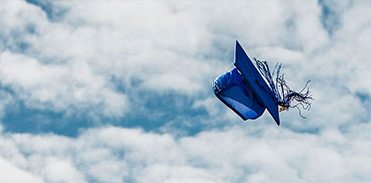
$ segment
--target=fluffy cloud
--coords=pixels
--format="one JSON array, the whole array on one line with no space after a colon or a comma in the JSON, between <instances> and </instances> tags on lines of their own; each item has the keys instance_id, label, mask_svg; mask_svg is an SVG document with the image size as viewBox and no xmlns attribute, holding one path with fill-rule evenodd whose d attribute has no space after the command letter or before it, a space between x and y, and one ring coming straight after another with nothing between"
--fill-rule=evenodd
<instances>
[{"instance_id":1,"label":"fluffy cloud","mask_svg":"<svg viewBox=\"0 0 371 183\"><path fill-rule=\"evenodd\" d=\"M34 183L38 183L43 182L42 179L39 178L26 171L20 169L13 165L7 161L0 157L0 167L2 168L2 172L0 174L2 181L7 182L17 182Z\"/></svg>"},{"instance_id":2,"label":"fluffy cloud","mask_svg":"<svg viewBox=\"0 0 371 183\"><path fill-rule=\"evenodd\" d=\"M18 98L25 100L28 106L46 110L50 109L58 111L63 111L72 112L72 110L86 111L90 108L95 106L99 109L90 112L101 110L103 115L111 116L120 115L126 109L127 101L127 96L116 92L113 87L106 84L102 78L95 76L88 67L88 66L82 63L75 63L68 66L45 65L30 57L5 51L0 56L0 67L4 68L1 73L3 86L9 86Z\"/></svg>"},{"instance_id":3,"label":"fluffy cloud","mask_svg":"<svg viewBox=\"0 0 371 183\"><path fill-rule=\"evenodd\" d=\"M82 1L73 1L62 3L43 1L27 1L6 2L1 15L2 31L2 50L0 64L1 83L12 90L28 107L68 113L84 113L99 119L99 116L112 117L123 117L132 108L147 111L136 104L143 97L137 93L147 92L156 93L173 92L193 100L198 109L204 108L211 113L210 105L199 105L211 94L209 85L214 78L232 67L234 39L239 39L251 56L272 61L282 61L290 84L296 89L301 88L307 78L314 80L312 85L316 100L312 116L322 119L330 118L328 110L334 109L339 115L349 108L340 106L339 103L355 102L353 109L349 114L364 110L355 93L369 93L369 84L362 78L366 77L367 67L362 67L364 58L367 53L367 26L362 26L369 16L358 15L367 7L360 3L337 3L333 1L267 1L231 2L212 5L208 2L195 3L187 2L172 3L165 1L156 2ZM328 124L341 125L347 122L351 117L339 117ZM319 128L324 121L315 119L310 128ZM339 26L329 31L333 22L338 22ZM327 97L332 89L332 95Z\"/></svg>"},{"instance_id":4,"label":"fluffy cloud","mask_svg":"<svg viewBox=\"0 0 371 183\"><path fill-rule=\"evenodd\" d=\"M368 79L370 64L367 60L370 56L370 3L366 1L347 1L339 2L330 0L310 1L243 1L220 2L120 1L55 1L30 0L26 1L4 1L0 7L0 113L3 125L0 137L0 170L0 177L8 182L349 182L370 182L370 140L370 128L371 86ZM237 38L251 56L268 60L273 65L275 61L283 62L283 71L292 89L300 89L308 78L312 80L311 87L315 100L306 120L300 119L294 110L281 113L282 126L276 127L267 113L257 120L244 123L212 95L210 86L215 77L232 68L234 42ZM80 129L80 134L75 138L54 134L18 134L7 129L7 116L20 102L28 109L59 113L69 116L81 116L92 128ZM120 125L135 126L139 129L116 127L98 127L91 122L109 123L111 118L118 119ZM50 118L51 125L61 120ZM30 120L41 125L39 118Z\"/></svg>"},{"instance_id":5,"label":"fluffy cloud","mask_svg":"<svg viewBox=\"0 0 371 183\"><path fill-rule=\"evenodd\" d=\"M368 182L371 178L368 173L371 168L367 163L370 159L370 136L365 129L370 129L370 125L366 124L359 127L353 128L344 133L334 129L325 130L317 135L311 134L295 133L288 130L267 126L263 128L233 128L199 133L197 136L176 138L167 134L148 133L138 129L128 129L116 127L107 127L86 130L76 139L52 135L2 134L0 143L2 158L0 164L1 168L12 167L7 170L12 174L24 175L32 178L33 182L131 182L265 182ZM8 178L14 182L24 182L18 176Z\"/></svg>"}]
</instances>

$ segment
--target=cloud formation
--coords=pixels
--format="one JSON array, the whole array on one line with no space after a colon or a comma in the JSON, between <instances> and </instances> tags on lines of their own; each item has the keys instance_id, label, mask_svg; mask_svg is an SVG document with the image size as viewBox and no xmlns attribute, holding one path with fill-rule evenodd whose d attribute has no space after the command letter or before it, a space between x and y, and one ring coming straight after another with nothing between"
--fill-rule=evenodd
<instances>
[{"instance_id":1,"label":"cloud formation","mask_svg":"<svg viewBox=\"0 0 371 183\"><path fill-rule=\"evenodd\" d=\"M366 124L343 133L336 130L327 130L317 134L308 134L296 133L289 130L268 126L261 128L232 128L221 130L204 132L192 137L175 138L167 134L148 133L138 129L128 129L117 127L108 127L87 130L75 139L55 135L1 134L1 155L9 161L0 160L1 167L8 167L11 173L31 177L30 182L153 182L366 182L371 178L367 170L371 168L366 162L370 159L370 135L359 128L370 129L370 125ZM22 182L23 178L9 176L9 180L16 182Z\"/></svg>"},{"instance_id":2,"label":"cloud formation","mask_svg":"<svg viewBox=\"0 0 371 183\"><path fill-rule=\"evenodd\" d=\"M370 129L371 85L368 79L370 64L367 60L370 56L371 4L367 1L335 1L331 0L307 1L290 0L210 2L130 1L76 1L21 0L1 2L0 11L0 113L1 118L0 151L0 170L0 177L9 182L283 182L370 182L371 178L368 174L371 168L366 162L370 162ZM276 127L268 114L255 121L244 123L232 112L215 99L210 88L214 78L232 68L234 42L238 39L250 56L268 60L271 65L281 61L288 83L294 89L300 89L307 80L312 79L310 86L315 100L306 120L301 119L294 110L281 113L282 126ZM73 137L54 126L74 131Z\"/></svg>"}]
</instances>

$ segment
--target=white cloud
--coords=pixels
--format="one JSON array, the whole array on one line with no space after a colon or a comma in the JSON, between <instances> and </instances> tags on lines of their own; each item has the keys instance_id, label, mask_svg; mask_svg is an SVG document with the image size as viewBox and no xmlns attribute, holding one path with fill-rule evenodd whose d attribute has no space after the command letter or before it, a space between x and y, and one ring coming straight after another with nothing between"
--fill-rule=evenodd
<instances>
[{"instance_id":1,"label":"white cloud","mask_svg":"<svg viewBox=\"0 0 371 183\"><path fill-rule=\"evenodd\" d=\"M346 87L352 91L346 95L352 95L354 91L362 90L368 92L368 82L362 79L367 72L366 67L353 66L363 64L344 64L340 69L337 65L353 57L359 60L366 54L367 42L367 28L363 34L358 34L360 29L350 28L364 25L368 18L359 14L361 6L357 4L346 10L347 5L335 3L343 24L331 38L321 24L321 8L316 1L267 1L231 2L210 5L211 2L183 2L175 3L163 1L159 2L79 1L52 4L51 8L63 7L67 10L58 20L50 20L42 8L23 2L10 2L5 3L8 9L2 12L1 24L5 27L3 34L8 38L2 42L4 49L1 61L1 82L14 90L30 108L45 108L70 113L81 110L87 111L92 107L98 109L89 113L102 114L108 117L122 117L131 107L131 98L136 97L137 91L163 92L170 91L185 95L202 101L207 96L211 95L210 84L216 76L228 71L232 65L233 60L225 60L233 56L234 39L239 39L251 56L270 60L283 62L288 81L294 89L300 89L307 79L313 79L313 91L321 94L329 91L326 79L342 77L339 87ZM348 36L356 32L360 37L353 54L347 52L339 55L339 48L353 48L354 39ZM331 103L322 103L322 99L314 102L319 106L329 106L334 109L336 99L344 96L335 96ZM328 117L327 113L314 113L322 117ZM124 87L123 91L117 88L117 84ZM358 72L349 72L349 66ZM349 73L356 74L348 79ZM363 16L361 20L353 16ZM26 48L21 49L22 43Z\"/></svg>"},{"instance_id":2,"label":"white cloud","mask_svg":"<svg viewBox=\"0 0 371 183\"><path fill-rule=\"evenodd\" d=\"M45 167L43 172L42 173L46 180L46 182L80 182L86 182L77 170L73 166L72 162L68 161L65 160L67 159L60 159L52 157L53 158L46 158Z\"/></svg>"},{"instance_id":3,"label":"white cloud","mask_svg":"<svg viewBox=\"0 0 371 183\"><path fill-rule=\"evenodd\" d=\"M20 182L29 183L40 183L44 182L36 176L35 176L28 172L20 169L13 165L7 161L0 157L0 166L2 170L0 173L1 181L5 182L14 183L22 183Z\"/></svg>"},{"instance_id":4,"label":"white cloud","mask_svg":"<svg viewBox=\"0 0 371 183\"><path fill-rule=\"evenodd\" d=\"M108 116L121 116L126 110L128 103L126 95L115 92L113 87L105 83L104 79L92 73L88 65L81 63L74 63L67 66L45 65L39 63L36 59L22 55L5 51L0 56L0 73L3 85L12 88L17 96L26 101L26 105L30 107L36 107L40 109L48 110L65 111L69 112L76 109L86 111L95 107L99 109L91 111L92 113L97 112L100 114Z\"/></svg>"},{"instance_id":5,"label":"white cloud","mask_svg":"<svg viewBox=\"0 0 371 183\"><path fill-rule=\"evenodd\" d=\"M46 182L87 182L91 181L104 182L124 182L128 181L141 182L257 182L265 181L278 182L367 182L371 180L369 173L371 166L366 163L370 158L370 136L368 132L370 125L366 124L361 127L354 128L344 133L334 129L323 130L318 135L301 133L295 133L285 129L268 126L253 129L249 127L241 127L203 132L193 137L183 137L177 138L164 134L149 133L136 129L128 129L116 127L109 127L89 129L75 139L51 135L9 134L2 134L1 140L9 145L0 144L1 149L8 149L11 145L16 153L9 156L3 155L3 163L0 163L1 168L12 165L9 174L18 174L21 169L36 180L42 180Z\"/></svg>"},{"instance_id":6,"label":"white cloud","mask_svg":"<svg viewBox=\"0 0 371 183\"><path fill-rule=\"evenodd\" d=\"M368 1L355 1L348 3L325 1L339 17L340 24L330 36L321 21L321 7L317 1L254 1L204 2L94 1L70 1L62 3L52 3L54 8L63 6L67 11L59 18L51 20L41 8L22 1L5 1L0 8L0 81L3 89L0 93L0 114L5 115L8 104L20 99L29 108L87 115L98 121L100 117L121 117L134 111L132 98L146 100L136 94L140 92L162 93L171 92L186 96L195 101L191 106L192 110L205 108L208 115L201 119L186 119L184 123L201 123L216 127L192 137L171 137L172 128L163 128L163 135L135 129L112 127L88 129L75 139L46 133L42 135L16 134L0 129L0 169L6 169L0 175L10 182L101 182L370 182L370 139L369 109L363 103L357 92L370 96L371 86L368 79L370 63L366 61L370 58L370 5ZM312 110L306 113L308 120L301 120L293 109L281 114L282 126L276 127L267 114L258 120L241 123L237 116L212 96L210 85L215 77L232 68L234 39L239 40L250 56L265 59L272 62L283 61L283 70L292 89L301 89L306 80L310 79L314 98ZM239 126L216 130L218 124L228 126L237 121ZM184 122L175 121L164 121L164 126L179 123ZM313 130L319 133L304 133ZM140 110L148 106L139 106Z\"/></svg>"}]
</instances>

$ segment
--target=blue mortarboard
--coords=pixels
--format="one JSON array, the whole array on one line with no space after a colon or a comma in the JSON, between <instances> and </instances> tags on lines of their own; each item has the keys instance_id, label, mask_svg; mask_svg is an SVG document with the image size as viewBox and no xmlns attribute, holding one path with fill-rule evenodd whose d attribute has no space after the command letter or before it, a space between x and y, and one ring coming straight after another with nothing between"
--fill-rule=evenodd
<instances>
[{"instance_id":1,"label":"blue mortarboard","mask_svg":"<svg viewBox=\"0 0 371 183\"><path fill-rule=\"evenodd\" d=\"M216 96L225 104L240 116L244 120L257 118L263 114L265 107L279 126L280 122L277 101L271 88L269 87L239 43L236 40L235 59L235 68L219 77L215 80L213 88Z\"/></svg>"}]
</instances>

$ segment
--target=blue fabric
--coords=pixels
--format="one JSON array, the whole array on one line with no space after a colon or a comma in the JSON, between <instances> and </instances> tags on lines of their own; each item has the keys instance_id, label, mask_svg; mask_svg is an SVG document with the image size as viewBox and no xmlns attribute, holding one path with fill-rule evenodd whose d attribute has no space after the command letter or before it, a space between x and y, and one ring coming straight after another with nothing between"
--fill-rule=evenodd
<instances>
[{"instance_id":1,"label":"blue fabric","mask_svg":"<svg viewBox=\"0 0 371 183\"><path fill-rule=\"evenodd\" d=\"M264 105L259 101L255 93L253 92L251 87L241 74L240 74L236 68L222 75L216 79L213 85L214 92L217 97L230 108L235 112L244 120L251 119L255 119L262 115L265 109Z\"/></svg>"},{"instance_id":2,"label":"blue fabric","mask_svg":"<svg viewBox=\"0 0 371 183\"><path fill-rule=\"evenodd\" d=\"M235 58L235 62L234 64L238 70L246 80L249 86L257 97L256 97L263 105L268 111L274 119L278 126L280 122L278 110L278 102L276 97L274 93L268 85L254 65L251 60L238 42L236 40Z\"/></svg>"},{"instance_id":3,"label":"blue fabric","mask_svg":"<svg viewBox=\"0 0 371 183\"><path fill-rule=\"evenodd\" d=\"M254 65L239 43L236 40L235 59L234 65L237 67L217 78L214 83L213 87L215 95L225 104L240 116L243 120L251 119L255 119L262 115L262 114L266 108L279 126L280 122L278 110L278 101L273 92Z\"/></svg>"}]
</instances>

